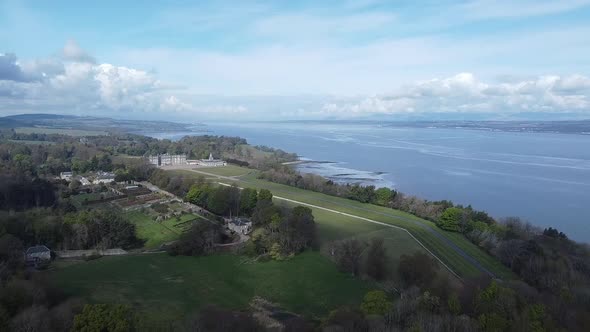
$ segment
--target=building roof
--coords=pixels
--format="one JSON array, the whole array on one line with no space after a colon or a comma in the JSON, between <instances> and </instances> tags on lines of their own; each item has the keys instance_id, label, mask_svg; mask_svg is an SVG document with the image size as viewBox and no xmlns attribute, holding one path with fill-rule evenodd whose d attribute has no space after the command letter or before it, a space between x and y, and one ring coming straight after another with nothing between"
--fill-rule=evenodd
<instances>
[{"instance_id":1,"label":"building roof","mask_svg":"<svg viewBox=\"0 0 590 332\"><path fill-rule=\"evenodd\" d=\"M37 245L39 246L34 246L27 249L26 253L29 254L39 253L44 252L50 252L50 249L43 245Z\"/></svg>"},{"instance_id":2,"label":"building roof","mask_svg":"<svg viewBox=\"0 0 590 332\"><path fill-rule=\"evenodd\" d=\"M243 219L231 219L230 222L231 223L238 226L246 226L251 225L251 222L247 220Z\"/></svg>"},{"instance_id":3,"label":"building roof","mask_svg":"<svg viewBox=\"0 0 590 332\"><path fill-rule=\"evenodd\" d=\"M97 177L97 179L111 179L115 177L115 174L111 172L98 172Z\"/></svg>"},{"instance_id":4,"label":"building roof","mask_svg":"<svg viewBox=\"0 0 590 332\"><path fill-rule=\"evenodd\" d=\"M211 152L209 156L207 159L200 159L201 162L221 162L224 160L219 159L215 159L212 154Z\"/></svg>"}]
</instances>

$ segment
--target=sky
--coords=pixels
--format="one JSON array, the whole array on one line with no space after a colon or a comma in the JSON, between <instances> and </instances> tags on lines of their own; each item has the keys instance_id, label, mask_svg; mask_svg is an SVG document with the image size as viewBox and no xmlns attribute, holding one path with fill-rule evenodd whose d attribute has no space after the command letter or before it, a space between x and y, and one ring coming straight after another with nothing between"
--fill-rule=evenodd
<instances>
[{"instance_id":1,"label":"sky","mask_svg":"<svg viewBox=\"0 0 590 332\"><path fill-rule=\"evenodd\" d=\"M28 113L51 113L149 119L203 120L364 119L394 120L417 119L590 119L590 0L495 0L381 1L377 0L321 1L83 1L0 1L0 115Z\"/></svg>"}]
</instances>

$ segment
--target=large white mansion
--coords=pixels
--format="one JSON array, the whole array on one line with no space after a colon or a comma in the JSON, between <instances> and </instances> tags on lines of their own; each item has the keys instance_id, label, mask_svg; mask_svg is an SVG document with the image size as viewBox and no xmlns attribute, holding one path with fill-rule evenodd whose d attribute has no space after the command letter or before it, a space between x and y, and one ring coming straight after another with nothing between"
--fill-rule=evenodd
<instances>
[{"instance_id":1,"label":"large white mansion","mask_svg":"<svg viewBox=\"0 0 590 332\"><path fill-rule=\"evenodd\" d=\"M159 167L161 166L176 165L186 165L187 163L186 155L185 154L175 155L165 154L161 154L163 155L148 156L148 159L150 163Z\"/></svg>"},{"instance_id":2,"label":"large white mansion","mask_svg":"<svg viewBox=\"0 0 590 332\"><path fill-rule=\"evenodd\" d=\"M147 157L150 163L158 167L164 166L187 165L197 165L205 167L213 167L226 166L227 164L224 160L218 159L213 158L212 154L209 155L209 158L205 159L191 160L187 160L186 156L185 154L175 155L165 154L160 155L156 155Z\"/></svg>"}]
</instances>

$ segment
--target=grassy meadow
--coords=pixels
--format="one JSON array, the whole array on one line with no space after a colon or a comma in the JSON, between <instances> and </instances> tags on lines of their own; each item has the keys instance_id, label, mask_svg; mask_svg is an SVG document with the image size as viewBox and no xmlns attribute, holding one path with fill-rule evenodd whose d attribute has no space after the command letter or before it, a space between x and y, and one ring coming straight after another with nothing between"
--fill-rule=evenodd
<instances>
[{"instance_id":1,"label":"grassy meadow","mask_svg":"<svg viewBox=\"0 0 590 332\"><path fill-rule=\"evenodd\" d=\"M369 284L338 271L328 259L316 252L306 252L286 261L254 262L241 256L229 255L214 255L201 257L171 256L164 254L147 254L132 256L104 257L93 261L65 265L48 273L51 281L70 295L81 297L96 303L122 303L134 306L147 321L179 320L182 316L195 312L203 306L212 304L233 309L246 309L253 296L259 296L278 304L287 310L311 316L324 316L331 310L343 305L358 306L364 295L370 288Z\"/></svg>"}]
</instances>

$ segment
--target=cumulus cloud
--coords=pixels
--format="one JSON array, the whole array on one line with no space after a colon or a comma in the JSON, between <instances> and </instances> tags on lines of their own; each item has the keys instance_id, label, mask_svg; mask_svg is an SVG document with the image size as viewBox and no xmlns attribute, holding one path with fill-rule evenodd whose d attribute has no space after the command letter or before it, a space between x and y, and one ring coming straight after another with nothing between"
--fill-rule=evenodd
<instances>
[{"instance_id":1,"label":"cumulus cloud","mask_svg":"<svg viewBox=\"0 0 590 332\"><path fill-rule=\"evenodd\" d=\"M388 94L371 96L354 101L340 102L332 102L324 104L322 109L325 114L338 115L364 115L377 113L382 114L467 112L504 113L527 112L590 112L590 78L581 75L559 76L542 76L529 80L494 83L488 83L480 81L471 73L461 73L454 76L442 79L435 79L419 82L396 90Z\"/></svg>"},{"instance_id":2,"label":"cumulus cloud","mask_svg":"<svg viewBox=\"0 0 590 332\"><path fill-rule=\"evenodd\" d=\"M170 93L169 85L164 84L151 74L145 71L109 64L97 64L93 57L78 47L72 40L65 45L62 58L49 58L20 62L14 54L0 54L0 109L9 107L12 109L20 107L24 109L36 111L57 110L61 112L73 111L104 112L130 111L173 112L192 110L191 106Z\"/></svg>"},{"instance_id":3,"label":"cumulus cloud","mask_svg":"<svg viewBox=\"0 0 590 332\"><path fill-rule=\"evenodd\" d=\"M30 80L25 76L27 76L22 70L17 62L17 58L15 54L7 53L9 54L0 54L0 80L16 81L19 82Z\"/></svg>"},{"instance_id":4,"label":"cumulus cloud","mask_svg":"<svg viewBox=\"0 0 590 332\"><path fill-rule=\"evenodd\" d=\"M84 50L73 40L68 40L65 45L62 51L62 55L65 60L79 62L96 63L96 59Z\"/></svg>"}]
</instances>

